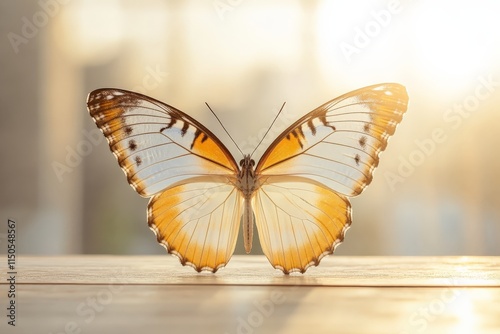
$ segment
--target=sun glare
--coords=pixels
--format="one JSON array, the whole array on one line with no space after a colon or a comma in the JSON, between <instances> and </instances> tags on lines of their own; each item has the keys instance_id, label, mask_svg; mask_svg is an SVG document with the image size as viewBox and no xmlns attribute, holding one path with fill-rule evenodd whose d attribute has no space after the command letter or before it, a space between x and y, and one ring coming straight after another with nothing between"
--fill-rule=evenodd
<instances>
[{"instance_id":1,"label":"sun glare","mask_svg":"<svg viewBox=\"0 0 500 334\"><path fill-rule=\"evenodd\" d=\"M494 39L494 26L498 31L497 19L493 17L494 11L475 2L462 0L463 1L426 1L415 6L415 16L413 22L413 36L415 43L416 60L424 68L422 73L433 78L432 82L439 87L445 87L449 90L455 90L468 81L481 73L482 69L489 67L492 60L496 45Z\"/></svg>"},{"instance_id":2,"label":"sun glare","mask_svg":"<svg viewBox=\"0 0 500 334\"><path fill-rule=\"evenodd\" d=\"M474 302L469 294L469 291L463 290L458 292L456 299L450 305L450 312L457 320L455 327L453 330L454 333L460 334L473 333L475 328L477 328L477 316L474 309Z\"/></svg>"},{"instance_id":3,"label":"sun glare","mask_svg":"<svg viewBox=\"0 0 500 334\"><path fill-rule=\"evenodd\" d=\"M406 2L394 0L395 1L374 1L363 6L325 1L318 6L317 17L318 60L323 67L338 74L346 74L342 81L349 80L353 72L362 72L364 77L387 78L408 70L413 76L417 76L441 93L452 93L465 88L470 82L491 69L496 64L499 48L498 34L500 23L496 16L500 9L500 2L486 1L479 3L469 0L455 0ZM335 77L334 82L339 82Z\"/></svg>"}]
</instances>

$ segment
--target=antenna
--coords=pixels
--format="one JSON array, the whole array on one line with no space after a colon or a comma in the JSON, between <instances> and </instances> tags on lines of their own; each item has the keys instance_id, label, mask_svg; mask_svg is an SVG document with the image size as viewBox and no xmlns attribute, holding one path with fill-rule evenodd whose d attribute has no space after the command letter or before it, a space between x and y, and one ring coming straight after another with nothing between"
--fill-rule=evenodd
<instances>
[{"instance_id":1,"label":"antenna","mask_svg":"<svg viewBox=\"0 0 500 334\"><path fill-rule=\"evenodd\" d=\"M244 154L238 146L235 141L224 126L218 117L208 104L206 101L205 103L209 109L215 117L226 133L230 138L237 148L242 155L244 155Z\"/></svg>"},{"instance_id":2,"label":"antenna","mask_svg":"<svg viewBox=\"0 0 500 334\"><path fill-rule=\"evenodd\" d=\"M261 144L265 138L276 121L278 117L281 113L286 103L287 102L284 102L279 111L272 122L268 129L265 133L264 135L258 144L255 148L250 155L250 157L253 156L254 153Z\"/></svg>"}]
</instances>

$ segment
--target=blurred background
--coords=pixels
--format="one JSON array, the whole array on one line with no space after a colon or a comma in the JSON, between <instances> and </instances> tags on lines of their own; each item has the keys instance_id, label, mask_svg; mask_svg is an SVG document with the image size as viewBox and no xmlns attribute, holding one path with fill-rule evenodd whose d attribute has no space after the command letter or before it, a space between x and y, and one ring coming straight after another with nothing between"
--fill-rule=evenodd
<instances>
[{"instance_id":1,"label":"blurred background","mask_svg":"<svg viewBox=\"0 0 500 334\"><path fill-rule=\"evenodd\" d=\"M0 242L4 243L8 217L18 222L17 239L19 253L36 254L96 253L125 254L165 254L146 224L146 201L132 190L86 110L86 95L100 87L115 87L141 92L179 108L202 122L225 143L239 161L240 154L205 105L208 101L244 152L252 152L283 102L288 104L255 157L289 124L317 106L345 92L376 83L397 82L406 86L410 97L409 110L383 155L373 181L362 195L352 200L354 222L337 254L350 255L500 255L500 162L496 145L500 140L500 26L498 1L373 1L301 1L225 0L193 1L44 0L27 2L0 1L0 47L1 163ZM244 252L240 242L236 253ZM255 239L254 253L260 252Z\"/></svg>"}]
</instances>

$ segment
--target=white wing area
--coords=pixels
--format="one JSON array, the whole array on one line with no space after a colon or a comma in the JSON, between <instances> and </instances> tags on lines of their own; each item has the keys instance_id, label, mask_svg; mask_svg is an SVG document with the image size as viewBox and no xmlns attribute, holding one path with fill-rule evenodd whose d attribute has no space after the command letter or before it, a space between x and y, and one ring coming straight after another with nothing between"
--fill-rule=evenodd
<instances>
[{"instance_id":1,"label":"white wing area","mask_svg":"<svg viewBox=\"0 0 500 334\"><path fill-rule=\"evenodd\" d=\"M351 211L348 199L341 195L337 194L324 186L300 177L270 177L264 180L253 200L253 204L258 232L263 251L273 266L287 273L296 271L305 272L310 266L319 264L321 258L333 252L336 246L342 242L346 231L351 224Z\"/></svg>"},{"instance_id":2,"label":"white wing area","mask_svg":"<svg viewBox=\"0 0 500 334\"><path fill-rule=\"evenodd\" d=\"M378 165L379 155L386 147L388 139L394 132L402 118L407 106L407 95L403 86L396 84L383 84L364 88L344 95L321 106L305 116L289 128L263 156L263 161L259 163L257 172L263 175L291 175L304 177L321 183L331 189L348 196L358 195L371 182L373 171Z\"/></svg>"},{"instance_id":3,"label":"white wing area","mask_svg":"<svg viewBox=\"0 0 500 334\"><path fill-rule=\"evenodd\" d=\"M139 194L145 197L149 197L175 184L185 182L188 178L211 175L226 175L233 178L237 172L238 167L229 153L218 139L200 124L185 114L174 108L148 97L136 93L114 89L103 89L92 92L88 99L88 109L95 122L107 138L110 147L122 169L125 173L130 184Z\"/></svg>"},{"instance_id":4,"label":"white wing area","mask_svg":"<svg viewBox=\"0 0 500 334\"><path fill-rule=\"evenodd\" d=\"M230 183L214 182L212 178L173 187L151 198L148 208L148 223L157 236L158 242L164 246L168 252L177 256L183 265L190 265L198 271L206 270L214 272L225 265L233 254L237 238L243 201L241 193Z\"/></svg>"}]
</instances>

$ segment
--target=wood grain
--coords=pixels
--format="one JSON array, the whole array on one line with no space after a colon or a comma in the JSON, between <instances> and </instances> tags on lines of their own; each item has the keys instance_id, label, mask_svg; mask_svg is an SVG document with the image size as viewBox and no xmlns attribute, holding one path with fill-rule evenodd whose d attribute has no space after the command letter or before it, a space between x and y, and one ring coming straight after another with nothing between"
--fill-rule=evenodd
<instances>
[{"instance_id":1,"label":"wood grain","mask_svg":"<svg viewBox=\"0 0 500 334\"><path fill-rule=\"evenodd\" d=\"M97 284L117 283L128 284L181 284L261 285L354 286L449 286L451 281L456 286L500 286L500 257L363 257L331 256L324 259L319 266L311 268L304 274L285 275L279 270L273 269L264 256L239 255L233 257L227 266L215 274L209 273L198 273L191 268L181 266L177 258L170 256L125 256L80 255L76 256L46 256L42 257L30 256L19 258L18 283Z\"/></svg>"},{"instance_id":2,"label":"wood grain","mask_svg":"<svg viewBox=\"0 0 500 334\"><path fill-rule=\"evenodd\" d=\"M235 256L227 267L215 274L198 274L191 268L181 266L176 258L168 256L86 256L20 256L18 261L16 302L18 306L17 324L15 328L8 326L3 315L0 324L0 333L149 333L412 333L498 333L500 329L500 257L352 257L332 256L305 274L284 275L273 269L262 256ZM6 272L2 267L1 276L1 308L5 310Z\"/></svg>"}]
</instances>

